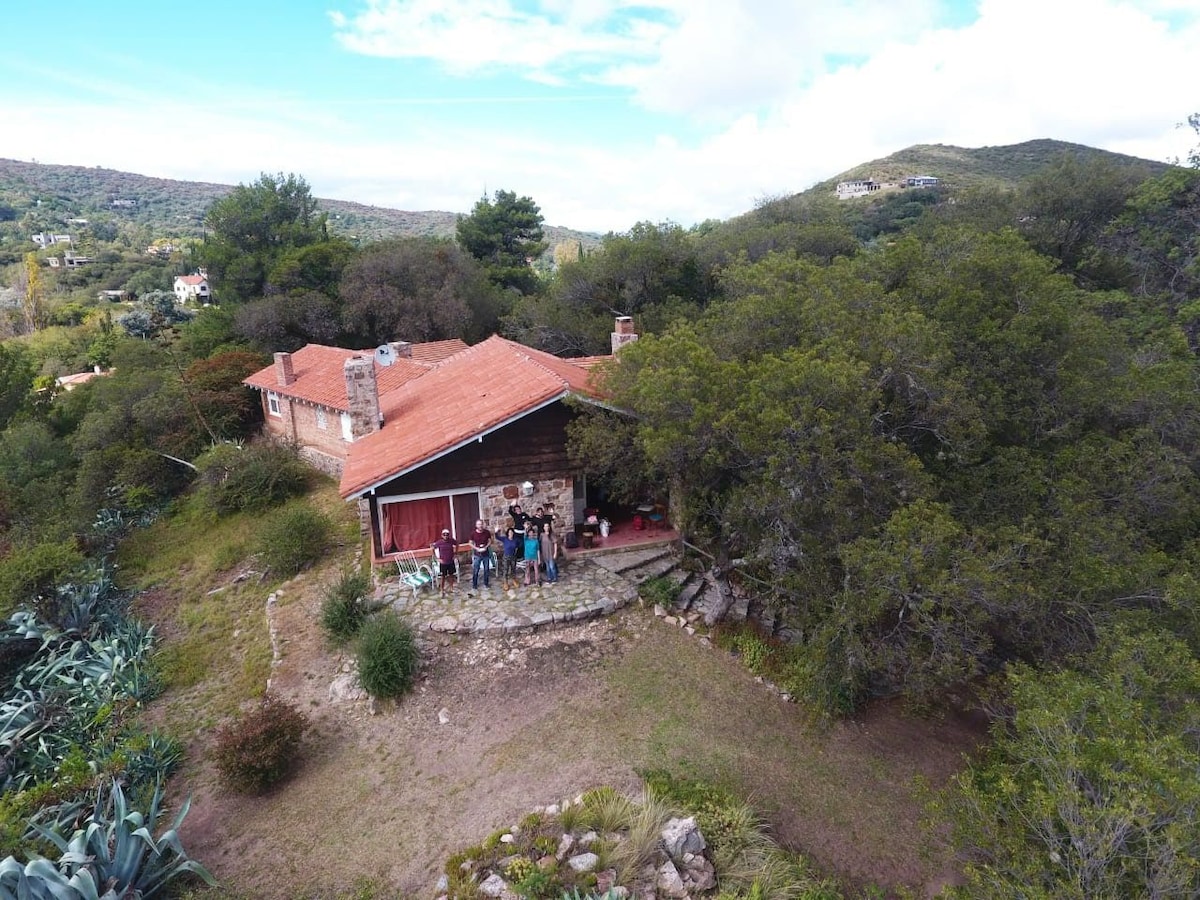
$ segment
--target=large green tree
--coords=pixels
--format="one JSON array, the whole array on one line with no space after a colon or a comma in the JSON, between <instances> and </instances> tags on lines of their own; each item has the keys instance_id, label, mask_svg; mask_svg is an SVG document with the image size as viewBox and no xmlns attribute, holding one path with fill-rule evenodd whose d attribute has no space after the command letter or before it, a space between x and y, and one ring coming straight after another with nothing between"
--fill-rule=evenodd
<instances>
[{"instance_id":1,"label":"large green tree","mask_svg":"<svg viewBox=\"0 0 1200 900\"><path fill-rule=\"evenodd\" d=\"M543 221L539 206L528 196L518 197L514 191L497 190L493 199L485 197L478 200L469 215L458 217L456 232L459 245L483 264L491 281L498 286L516 289L524 294L537 291L538 279L530 264L547 249L543 239Z\"/></svg>"},{"instance_id":2,"label":"large green tree","mask_svg":"<svg viewBox=\"0 0 1200 900\"><path fill-rule=\"evenodd\" d=\"M263 294L269 273L288 251L327 239L325 215L317 211L317 204L306 181L301 176L263 173L257 181L249 185L239 185L227 196L215 202L209 209L205 222L208 232L198 254L206 267L218 300L242 302Z\"/></svg>"}]
</instances>

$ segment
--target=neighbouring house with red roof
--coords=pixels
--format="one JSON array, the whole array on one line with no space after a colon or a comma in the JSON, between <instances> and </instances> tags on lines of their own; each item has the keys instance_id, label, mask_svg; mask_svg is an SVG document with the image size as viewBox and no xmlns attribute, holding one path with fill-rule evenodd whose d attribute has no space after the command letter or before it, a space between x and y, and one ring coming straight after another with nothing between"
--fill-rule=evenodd
<instances>
[{"instance_id":1,"label":"neighbouring house with red roof","mask_svg":"<svg viewBox=\"0 0 1200 900\"><path fill-rule=\"evenodd\" d=\"M189 302L208 303L212 297L206 275L201 269L192 275L177 276L174 281L173 291L179 303L183 304Z\"/></svg>"},{"instance_id":2,"label":"neighbouring house with red roof","mask_svg":"<svg viewBox=\"0 0 1200 900\"><path fill-rule=\"evenodd\" d=\"M509 505L518 502L529 509L553 505L563 531L581 521L587 495L583 474L572 470L566 448L566 426L575 413L564 403L569 397L604 405L604 397L590 378L590 369L608 356L567 360L495 335L469 348L459 340L420 344L392 343L377 351L355 351L310 344L292 354L275 353L275 363L247 378L245 384L262 392L267 434L277 439L296 442L307 459L340 478L340 493L346 500L358 500L371 529L374 555L378 560L400 550L427 549L445 527L463 541L479 517L494 531L507 523ZM637 337L630 317L619 317L612 338L613 351Z\"/></svg>"}]
</instances>

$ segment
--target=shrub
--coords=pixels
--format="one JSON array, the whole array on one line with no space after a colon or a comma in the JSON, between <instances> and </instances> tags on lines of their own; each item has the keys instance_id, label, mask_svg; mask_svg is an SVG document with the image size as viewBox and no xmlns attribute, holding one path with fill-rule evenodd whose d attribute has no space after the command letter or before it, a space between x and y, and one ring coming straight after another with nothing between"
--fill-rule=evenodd
<instances>
[{"instance_id":1,"label":"shrub","mask_svg":"<svg viewBox=\"0 0 1200 900\"><path fill-rule=\"evenodd\" d=\"M648 579L640 584L638 588L639 596L648 604L657 605L667 608L673 605L679 593L679 584L666 576L657 576Z\"/></svg>"},{"instance_id":2,"label":"shrub","mask_svg":"<svg viewBox=\"0 0 1200 900\"><path fill-rule=\"evenodd\" d=\"M270 569L286 577L293 575L322 556L327 548L333 525L326 516L307 504L298 504L283 509L274 514L265 523L260 534L260 551L264 561Z\"/></svg>"},{"instance_id":3,"label":"shrub","mask_svg":"<svg viewBox=\"0 0 1200 900\"><path fill-rule=\"evenodd\" d=\"M237 720L218 729L215 742L215 761L222 780L232 789L249 793L260 793L286 776L291 769L298 755L300 738L308 725L308 719L293 705L271 695L265 695L256 708L245 713Z\"/></svg>"},{"instance_id":4,"label":"shrub","mask_svg":"<svg viewBox=\"0 0 1200 900\"><path fill-rule=\"evenodd\" d=\"M370 578L365 572L351 570L344 570L337 581L326 589L322 607L322 625L332 640L339 644L350 640L357 635L367 615L366 596L370 588Z\"/></svg>"},{"instance_id":5,"label":"shrub","mask_svg":"<svg viewBox=\"0 0 1200 900\"><path fill-rule=\"evenodd\" d=\"M300 457L295 447L264 441L244 447L232 444L220 444L203 454L197 461L201 484L201 494L206 504L218 514L268 508L303 493L310 484L311 470Z\"/></svg>"},{"instance_id":6,"label":"shrub","mask_svg":"<svg viewBox=\"0 0 1200 900\"><path fill-rule=\"evenodd\" d=\"M414 630L409 622L395 613L389 611L368 619L360 630L357 658L360 681L364 689L373 697L398 697L410 689L419 664L419 651Z\"/></svg>"},{"instance_id":7,"label":"shrub","mask_svg":"<svg viewBox=\"0 0 1200 900\"><path fill-rule=\"evenodd\" d=\"M0 615L6 618L9 612L22 604L33 604L41 597L51 596L54 586L67 578L82 567L83 557L70 541L60 543L48 542L25 547L14 547L6 558L0 561Z\"/></svg>"}]
</instances>

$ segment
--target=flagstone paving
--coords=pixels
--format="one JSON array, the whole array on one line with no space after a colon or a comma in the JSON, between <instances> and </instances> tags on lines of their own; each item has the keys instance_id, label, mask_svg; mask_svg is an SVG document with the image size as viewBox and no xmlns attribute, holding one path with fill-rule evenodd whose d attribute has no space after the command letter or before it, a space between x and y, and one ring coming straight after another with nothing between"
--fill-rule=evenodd
<instances>
[{"instance_id":1,"label":"flagstone paving","mask_svg":"<svg viewBox=\"0 0 1200 900\"><path fill-rule=\"evenodd\" d=\"M637 586L629 579L588 558L571 560L561 566L558 582L504 589L498 578L493 577L489 588L472 589L469 577L441 596L436 587L419 591L415 596L410 588L391 578L375 590L376 599L408 614L419 629L437 632L465 634L510 633L584 620L613 613L637 598Z\"/></svg>"}]
</instances>

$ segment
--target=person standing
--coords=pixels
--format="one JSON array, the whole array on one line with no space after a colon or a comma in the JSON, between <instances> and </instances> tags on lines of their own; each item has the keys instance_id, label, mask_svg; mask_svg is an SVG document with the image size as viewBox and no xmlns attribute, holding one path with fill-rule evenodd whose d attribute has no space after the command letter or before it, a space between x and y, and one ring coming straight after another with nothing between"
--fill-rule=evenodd
<instances>
[{"instance_id":1,"label":"person standing","mask_svg":"<svg viewBox=\"0 0 1200 900\"><path fill-rule=\"evenodd\" d=\"M480 571L482 568L484 587L490 587L490 546L492 538L492 533L484 527L484 522L480 519L475 522L475 528L469 537L472 559L472 589L478 589Z\"/></svg>"},{"instance_id":2,"label":"person standing","mask_svg":"<svg viewBox=\"0 0 1200 900\"><path fill-rule=\"evenodd\" d=\"M440 594L444 597L447 579L451 579L451 590L455 586L457 579L457 573L455 555L458 543L452 536L449 529L442 529L441 538L432 544L432 550L439 567L439 580Z\"/></svg>"},{"instance_id":3,"label":"person standing","mask_svg":"<svg viewBox=\"0 0 1200 900\"><path fill-rule=\"evenodd\" d=\"M524 539L524 552L526 565L525 572L525 585L542 584L539 569L539 537L530 523Z\"/></svg>"},{"instance_id":4,"label":"person standing","mask_svg":"<svg viewBox=\"0 0 1200 900\"><path fill-rule=\"evenodd\" d=\"M524 540L526 536L527 526L530 516L523 512L520 503L511 505L508 509L509 514L512 518L514 531L518 540L517 559L523 559Z\"/></svg>"},{"instance_id":5,"label":"person standing","mask_svg":"<svg viewBox=\"0 0 1200 900\"><path fill-rule=\"evenodd\" d=\"M543 527L539 542L540 546L541 558L547 581L554 584L558 579L558 569L556 560L557 554L557 541L553 531L553 525L548 521Z\"/></svg>"},{"instance_id":6,"label":"person standing","mask_svg":"<svg viewBox=\"0 0 1200 900\"><path fill-rule=\"evenodd\" d=\"M519 542L514 529L509 527L504 535L499 535L497 539L501 546L502 553L500 561L500 573L505 591L510 588L510 579L512 588L517 587L519 583L517 577L516 563Z\"/></svg>"}]
</instances>

